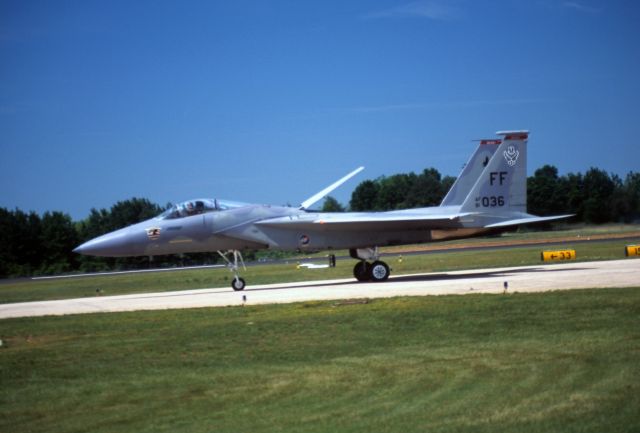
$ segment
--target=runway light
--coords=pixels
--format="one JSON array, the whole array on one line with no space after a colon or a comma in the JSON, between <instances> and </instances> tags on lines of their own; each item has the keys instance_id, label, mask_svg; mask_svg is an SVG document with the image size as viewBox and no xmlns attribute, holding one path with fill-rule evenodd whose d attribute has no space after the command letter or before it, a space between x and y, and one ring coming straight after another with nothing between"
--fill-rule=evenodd
<instances>
[{"instance_id":1,"label":"runway light","mask_svg":"<svg viewBox=\"0 0 640 433\"><path fill-rule=\"evenodd\" d=\"M548 251L543 251L541 254L541 261L563 261L576 259L576 251L571 249L566 250Z\"/></svg>"}]
</instances>

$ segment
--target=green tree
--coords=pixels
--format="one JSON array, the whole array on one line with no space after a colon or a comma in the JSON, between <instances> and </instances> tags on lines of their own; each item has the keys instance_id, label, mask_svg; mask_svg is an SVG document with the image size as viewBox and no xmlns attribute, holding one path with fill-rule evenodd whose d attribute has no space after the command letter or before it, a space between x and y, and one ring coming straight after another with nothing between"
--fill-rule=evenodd
<instances>
[{"instance_id":1,"label":"green tree","mask_svg":"<svg viewBox=\"0 0 640 433\"><path fill-rule=\"evenodd\" d=\"M527 206L530 213L543 216L548 215L557 215L565 211L567 200L567 191L561 187L561 181L556 167L550 165L546 165L536 170L533 176L527 179Z\"/></svg>"},{"instance_id":2,"label":"green tree","mask_svg":"<svg viewBox=\"0 0 640 433\"><path fill-rule=\"evenodd\" d=\"M611 207L610 212L611 213L610 218L611 221L619 222L628 221L628 219L631 214L631 204L629 198L626 193L622 179L617 175L611 174L610 178L614 185L614 189L610 198Z\"/></svg>"},{"instance_id":3,"label":"green tree","mask_svg":"<svg viewBox=\"0 0 640 433\"><path fill-rule=\"evenodd\" d=\"M361 182L352 193L350 204L351 211L380 211L420 207L435 206L440 204L444 196L456 180L449 176L442 178L440 173L435 168L427 168L419 176L412 172L399 174L387 177L380 177L374 181L368 180Z\"/></svg>"},{"instance_id":4,"label":"green tree","mask_svg":"<svg viewBox=\"0 0 640 433\"><path fill-rule=\"evenodd\" d=\"M58 212L46 212L42 218L42 229L40 235L40 245L43 255L40 272L45 273L57 273L66 272L75 269L77 266L75 254L71 251L79 244L79 237L74 223L69 215Z\"/></svg>"},{"instance_id":5,"label":"green tree","mask_svg":"<svg viewBox=\"0 0 640 433\"><path fill-rule=\"evenodd\" d=\"M584 194L585 199L583 205L585 221L598 224L610 221L612 220L612 199L615 188L615 183L605 171L595 168L591 168L584 176L583 182Z\"/></svg>"},{"instance_id":6,"label":"green tree","mask_svg":"<svg viewBox=\"0 0 640 433\"><path fill-rule=\"evenodd\" d=\"M576 215L575 220L580 221L584 221L584 202L585 198L584 191L584 181L582 173L569 173L559 179L558 187L560 190L559 194L565 196L566 200L561 213L574 214Z\"/></svg>"},{"instance_id":7,"label":"green tree","mask_svg":"<svg viewBox=\"0 0 640 433\"><path fill-rule=\"evenodd\" d=\"M26 213L18 209L11 211L0 207L0 276L4 277L11 276L22 276L29 275L40 266L43 255L40 244L41 219L35 212Z\"/></svg>"},{"instance_id":8,"label":"green tree","mask_svg":"<svg viewBox=\"0 0 640 433\"><path fill-rule=\"evenodd\" d=\"M628 204L628 213L624 216L625 221L629 222L638 221L640 218L640 172L629 172L626 177L623 184L624 196Z\"/></svg>"},{"instance_id":9,"label":"green tree","mask_svg":"<svg viewBox=\"0 0 640 433\"><path fill-rule=\"evenodd\" d=\"M444 199L444 196L449 192L456 180L456 177L450 176L445 176L441 181L441 189L443 193L442 199ZM442 202L442 200L439 201Z\"/></svg>"},{"instance_id":10,"label":"green tree","mask_svg":"<svg viewBox=\"0 0 640 433\"><path fill-rule=\"evenodd\" d=\"M371 211L375 209L375 204L380 187L378 183L371 180L365 180L356 187L352 194L350 202L350 209L353 211Z\"/></svg>"},{"instance_id":11,"label":"green tree","mask_svg":"<svg viewBox=\"0 0 640 433\"><path fill-rule=\"evenodd\" d=\"M0 208L0 277L6 277L12 275L16 261L15 243L15 220L13 212L10 211L4 208Z\"/></svg>"},{"instance_id":12,"label":"green tree","mask_svg":"<svg viewBox=\"0 0 640 433\"><path fill-rule=\"evenodd\" d=\"M78 230L81 241L86 241L106 233L110 230L110 212L104 209L98 210L93 207L90 211L89 217L77 223Z\"/></svg>"},{"instance_id":13,"label":"green tree","mask_svg":"<svg viewBox=\"0 0 640 433\"><path fill-rule=\"evenodd\" d=\"M398 174L387 177L383 177L379 179L380 186L376 200L374 205L376 210L384 211L388 210L401 209L408 199L409 191L418 179L414 172L408 174Z\"/></svg>"},{"instance_id":14,"label":"green tree","mask_svg":"<svg viewBox=\"0 0 640 433\"><path fill-rule=\"evenodd\" d=\"M327 196L324 201L323 206L321 210L323 212L344 212L345 210L344 206L343 206L334 198L330 196Z\"/></svg>"},{"instance_id":15,"label":"green tree","mask_svg":"<svg viewBox=\"0 0 640 433\"><path fill-rule=\"evenodd\" d=\"M161 213L163 209L156 204L151 202L147 199L137 198L135 197L124 201L120 201L111 207L109 220L110 226L110 230L114 230L149 219Z\"/></svg>"},{"instance_id":16,"label":"green tree","mask_svg":"<svg viewBox=\"0 0 640 433\"><path fill-rule=\"evenodd\" d=\"M446 191L444 191L440 173L435 168L430 168L424 170L420 175L415 177L407 192L404 202L401 204L401 208L409 208L435 206L439 205L443 198Z\"/></svg>"}]
</instances>

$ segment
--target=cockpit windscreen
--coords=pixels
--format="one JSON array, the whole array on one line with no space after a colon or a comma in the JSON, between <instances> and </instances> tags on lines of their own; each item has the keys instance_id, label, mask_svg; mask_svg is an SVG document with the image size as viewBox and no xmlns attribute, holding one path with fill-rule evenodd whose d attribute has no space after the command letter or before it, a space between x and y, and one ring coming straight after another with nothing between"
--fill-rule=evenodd
<instances>
[{"instance_id":1,"label":"cockpit windscreen","mask_svg":"<svg viewBox=\"0 0 640 433\"><path fill-rule=\"evenodd\" d=\"M173 219L180 218L211 212L225 210L238 207L247 206L243 203L211 199L197 199L187 201L174 205L157 217L163 219Z\"/></svg>"}]
</instances>

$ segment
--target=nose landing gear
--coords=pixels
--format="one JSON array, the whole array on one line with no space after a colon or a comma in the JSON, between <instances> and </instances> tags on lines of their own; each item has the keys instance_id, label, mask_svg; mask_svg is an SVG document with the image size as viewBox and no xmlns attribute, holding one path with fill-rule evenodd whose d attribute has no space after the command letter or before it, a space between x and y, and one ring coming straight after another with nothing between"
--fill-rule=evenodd
<instances>
[{"instance_id":1,"label":"nose landing gear","mask_svg":"<svg viewBox=\"0 0 640 433\"><path fill-rule=\"evenodd\" d=\"M217 251L220 256L222 257L230 271L235 275L231 283L231 286L234 291L243 291L246 285L245 280L238 275L238 258L243 268L246 272L246 268L240 251L236 250L230 250L225 252ZM233 262L226 256L232 254L233 256Z\"/></svg>"}]
</instances>

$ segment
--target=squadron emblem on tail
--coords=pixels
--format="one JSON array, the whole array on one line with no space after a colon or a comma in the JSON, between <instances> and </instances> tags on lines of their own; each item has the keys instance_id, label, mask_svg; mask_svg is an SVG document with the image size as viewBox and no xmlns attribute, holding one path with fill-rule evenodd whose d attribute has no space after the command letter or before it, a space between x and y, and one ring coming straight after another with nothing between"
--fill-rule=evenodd
<instances>
[{"instance_id":1,"label":"squadron emblem on tail","mask_svg":"<svg viewBox=\"0 0 640 433\"><path fill-rule=\"evenodd\" d=\"M506 160L509 166L513 167L516 163L519 156L519 151L514 148L516 147L512 146L509 146L503 153Z\"/></svg>"}]
</instances>

